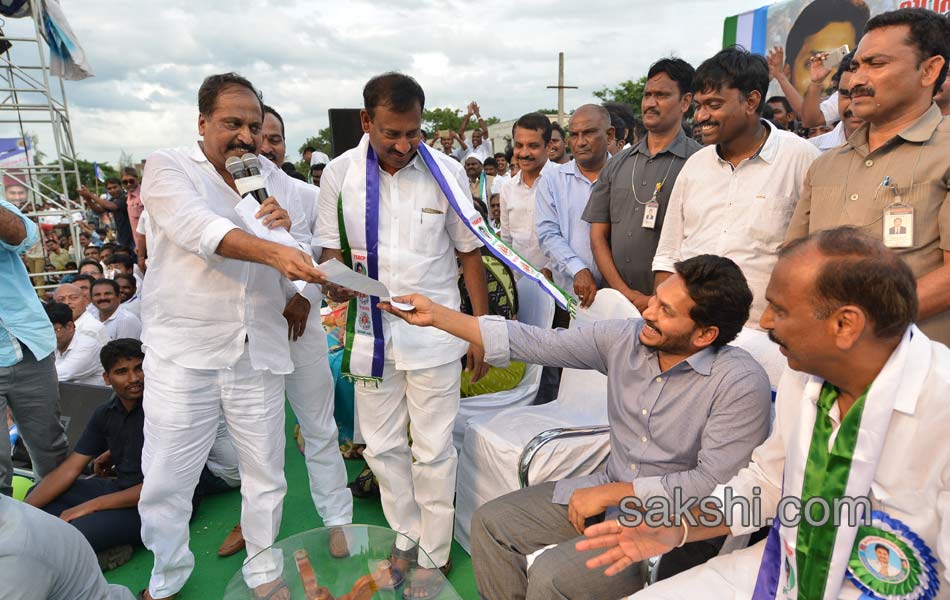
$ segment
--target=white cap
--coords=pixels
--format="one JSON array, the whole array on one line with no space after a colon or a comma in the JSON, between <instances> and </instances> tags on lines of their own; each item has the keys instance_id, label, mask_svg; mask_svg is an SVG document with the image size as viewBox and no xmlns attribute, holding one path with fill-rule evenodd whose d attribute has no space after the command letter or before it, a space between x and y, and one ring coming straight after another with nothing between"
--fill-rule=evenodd
<instances>
[{"instance_id":1,"label":"white cap","mask_svg":"<svg viewBox=\"0 0 950 600\"><path fill-rule=\"evenodd\" d=\"M310 165L329 164L330 160L327 154L315 150L312 154L310 161Z\"/></svg>"}]
</instances>

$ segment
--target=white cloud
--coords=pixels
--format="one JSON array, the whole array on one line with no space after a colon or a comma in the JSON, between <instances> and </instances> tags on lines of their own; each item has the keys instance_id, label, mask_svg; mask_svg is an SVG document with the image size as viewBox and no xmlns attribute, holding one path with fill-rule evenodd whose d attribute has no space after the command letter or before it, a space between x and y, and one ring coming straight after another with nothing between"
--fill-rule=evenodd
<instances>
[{"instance_id":1,"label":"white cloud","mask_svg":"<svg viewBox=\"0 0 950 600\"><path fill-rule=\"evenodd\" d=\"M140 159L159 147L188 143L196 137L196 92L204 75L233 70L249 78L286 120L291 156L304 139L327 125L327 109L360 106L362 86L370 76L386 70L401 70L415 76L425 88L428 106L462 107L475 98L486 114L510 119L531 110L556 106L556 92L545 88L557 82L557 52L566 52L566 83L580 87L565 94L568 108L594 100L593 90L643 75L654 59L674 53L696 64L720 48L723 18L765 4L766 0L656 2L611 0L591 3L535 0L466 2L413 0L320 2L235 0L227 3L180 0L160 2L87 0L65 3L64 9L98 76L67 85L74 136L81 157L115 163L121 148ZM7 21L6 32L25 27L30 23ZM38 131L47 152L53 147Z\"/></svg>"}]
</instances>

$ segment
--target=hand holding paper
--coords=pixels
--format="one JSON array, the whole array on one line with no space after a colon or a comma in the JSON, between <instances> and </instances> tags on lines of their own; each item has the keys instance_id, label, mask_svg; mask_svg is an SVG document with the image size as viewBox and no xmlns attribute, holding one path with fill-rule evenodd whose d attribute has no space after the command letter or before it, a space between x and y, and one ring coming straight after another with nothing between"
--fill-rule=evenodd
<instances>
[{"instance_id":1,"label":"hand holding paper","mask_svg":"<svg viewBox=\"0 0 950 600\"><path fill-rule=\"evenodd\" d=\"M358 293L377 297L383 300L390 300L390 291L379 281L354 271L341 262L335 259L331 259L318 265L325 275L328 281L336 285ZM394 305L405 311L413 310L412 305L395 302Z\"/></svg>"}]
</instances>

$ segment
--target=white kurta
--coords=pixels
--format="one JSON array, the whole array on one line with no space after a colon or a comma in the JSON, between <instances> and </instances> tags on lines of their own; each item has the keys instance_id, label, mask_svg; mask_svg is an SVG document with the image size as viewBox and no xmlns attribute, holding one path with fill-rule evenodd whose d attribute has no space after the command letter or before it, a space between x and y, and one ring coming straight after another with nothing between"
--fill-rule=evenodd
<instances>
[{"instance_id":1,"label":"white kurta","mask_svg":"<svg viewBox=\"0 0 950 600\"><path fill-rule=\"evenodd\" d=\"M894 408L886 431L880 433L884 442L871 484L870 499L874 510L881 510L904 523L928 545L938 560L936 568L942 584L938 598L950 599L950 580L945 567L950 559L950 437L946 434L950 419L950 348L929 339L914 326L875 380L867 401L872 401L875 386L890 386L896 389ZM763 515L773 516L780 497L783 479L801 481L806 459L790 457L807 457L816 413L816 403L823 380L803 373L787 370L780 384L776 401L776 414L772 435L753 452L751 464L716 492L721 499L725 487L732 487L735 496L752 497L752 487L760 486ZM764 539L755 546L714 559L703 565L652 586L635 595L635 599L684 598L749 599L753 592L765 543ZM829 577L824 600L836 598L856 600L861 594L850 582ZM833 444L840 425L840 414L836 403L830 413L834 429L829 443ZM735 536L756 528L733 526ZM800 489L787 489L785 495L800 494ZM854 460L861 460L860 440ZM847 532L843 526L838 533L839 541Z\"/></svg>"}]
</instances>

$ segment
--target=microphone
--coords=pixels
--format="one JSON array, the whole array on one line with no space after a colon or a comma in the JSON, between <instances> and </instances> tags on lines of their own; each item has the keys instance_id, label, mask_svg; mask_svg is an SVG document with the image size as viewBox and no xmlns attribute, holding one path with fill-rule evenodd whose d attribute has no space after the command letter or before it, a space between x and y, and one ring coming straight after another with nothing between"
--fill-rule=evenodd
<instances>
[{"instance_id":1,"label":"microphone","mask_svg":"<svg viewBox=\"0 0 950 600\"><path fill-rule=\"evenodd\" d=\"M251 192L258 202L262 203L267 199L268 195L264 184L264 180L260 170L260 160L254 153L246 153L241 158L242 163L248 174L246 178L248 185L246 191L241 189L241 185L238 186L243 193Z\"/></svg>"},{"instance_id":2,"label":"microphone","mask_svg":"<svg viewBox=\"0 0 950 600\"><path fill-rule=\"evenodd\" d=\"M231 156L225 161L225 167L231 176L236 180L247 176L248 174L243 162L240 158Z\"/></svg>"}]
</instances>

